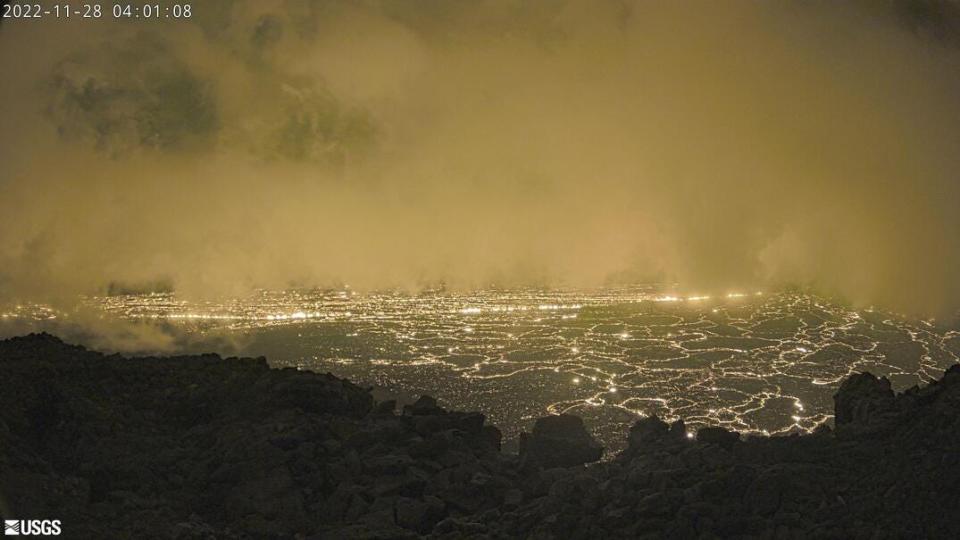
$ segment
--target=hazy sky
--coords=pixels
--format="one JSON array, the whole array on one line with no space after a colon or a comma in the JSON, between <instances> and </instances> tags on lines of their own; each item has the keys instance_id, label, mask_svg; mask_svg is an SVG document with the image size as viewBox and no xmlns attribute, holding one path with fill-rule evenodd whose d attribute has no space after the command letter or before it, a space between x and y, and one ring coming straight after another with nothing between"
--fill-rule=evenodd
<instances>
[{"instance_id":1,"label":"hazy sky","mask_svg":"<svg viewBox=\"0 0 960 540\"><path fill-rule=\"evenodd\" d=\"M357 1L196 2L192 21L3 21L0 37L0 297L50 299L103 290L111 283L169 282L185 295L240 294L253 288L348 283L356 287L414 286L442 281L456 287L527 283L597 285L616 280L675 280L692 293L809 283L853 301L926 314L948 314L960 306L960 111L960 10L955 2L709 1Z\"/></svg>"}]
</instances>

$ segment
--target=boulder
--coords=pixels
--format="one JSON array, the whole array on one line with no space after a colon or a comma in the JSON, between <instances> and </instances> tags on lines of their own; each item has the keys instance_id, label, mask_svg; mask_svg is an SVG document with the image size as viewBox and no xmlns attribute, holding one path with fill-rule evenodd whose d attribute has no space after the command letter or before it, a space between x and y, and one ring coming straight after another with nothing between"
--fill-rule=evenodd
<instances>
[{"instance_id":1,"label":"boulder","mask_svg":"<svg viewBox=\"0 0 960 540\"><path fill-rule=\"evenodd\" d=\"M445 506L442 500L433 496L427 496L421 500L407 497L399 497L395 504L396 525L423 533L429 532L434 526L439 521L444 517Z\"/></svg>"},{"instance_id":2,"label":"boulder","mask_svg":"<svg viewBox=\"0 0 960 540\"><path fill-rule=\"evenodd\" d=\"M632 449L636 449L645 444L659 442L666 438L670 430L670 426L656 416L650 416L636 421L631 427L628 436L628 448Z\"/></svg>"},{"instance_id":3,"label":"boulder","mask_svg":"<svg viewBox=\"0 0 960 540\"><path fill-rule=\"evenodd\" d=\"M438 406L436 399L430 396L422 395L413 405L404 405L404 414L417 416L434 415L440 415L445 413L445 410Z\"/></svg>"},{"instance_id":4,"label":"boulder","mask_svg":"<svg viewBox=\"0 0 960 540\"><path fill-rule=\"evenodd\" d=\"M705 427L697 430L697 441L705 443L715 444L726 449L730 449L735 443L740 441L740 437L739 433L730 431L721 427Z\"/></svg>"},{"instance_id":5,"label":"boulder","mask_svg":"<svg viewBox=\"0 0 960 540\"><path fill-rule=\"evenodd\" d=\"M680 419L669 425L654 415L637 421L631 426L628 436L628 444L627 453L631 454L651 445L662 444L675 444L687 440L687 433L684 421Z\"/></svg>"},{"instance_id":6,"label":"boulder","mask_svg":"<svg viewBox=\"0 0 960 540\"><path fill-rule=\"evenodd\" d=\"M497 451L501 451L502 433L496 426L488 425L484 425L480 435L481 439L489 445L493 449Z\"/></svg>"},{"instance_id":7,"label":"boulder","mask_svg":"<svg viewBox=\"0 0 960 540\"><path fill-rule=\"evenodd\" d=\"M539 418L535 423L532 434L523 433L520 437L520 456L522 461L545 468L562 467L570 467L599 460L604 449L586 429L581 418L573 415L562 414Z\"/></svg>"},{"instance_id":8,"label":"boulder","mask_svg":"<svg viewBox=\"0 0 960 540\"><path fill-rule=\"evenodd\" d=\"M689 438L685 423L683 419L678 419L670 425L668 436L669 439L676 441L683 441Z\"/></svg>"},{"instance_id":9,"label":"boulder","mask_svg":"<svg viewBox=\"0 0 960 540\"><path fill-rule=\"evenodd\" d=\"M372 411L371 411L373 415L380 416L390 416L394 415L397 403L396 400L388 400L377 403L374 407Z\"/></svg>"},{"instance_id":10,"label":"boulder","mask_svg":"<svg viewBox=\"0 0 960 540\"><path fill-rule=\"evenodd\" d=\"M885 377L878 378L866 372L851 376L842 383L838 391L834 396L835 410L835 421L838 426L850 423L866 423L872 417L879 413L893 411L896 406L894 394L889 380Z\"/></svg>"}]
</instances>

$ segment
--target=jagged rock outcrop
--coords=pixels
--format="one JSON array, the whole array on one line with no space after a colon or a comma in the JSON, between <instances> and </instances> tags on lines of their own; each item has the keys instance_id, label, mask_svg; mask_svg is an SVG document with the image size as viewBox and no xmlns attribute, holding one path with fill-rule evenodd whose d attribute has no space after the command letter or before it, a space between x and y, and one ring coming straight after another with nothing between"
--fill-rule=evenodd
<instances>
[{"instance_id":1,"label":"jagged rock outcrop","mask_svg":"<svg viewBox=\"0 0 960 540\"><path fill-rule=\"evenodd\" d=\"M733 445L740 441L740 435L736 433L721 427L704 427L697 431L696 437L697 441L707 443L718 445L728 450L732 449Z\"/></svg>"},{"instance_id":2,"label":"jagged rock outcrop","mask_svg":"<svg viewBox=\"0 0 960 540\"><path fill-rule=\"evenodd\" d=\"M581 418L567 414L561 414L541 418L536 421L531 434L525 433L520 434L520 458L525 463L544 468L571 467L600 460L604 449L586 429Z\"/></svg>"},{"instance_id":3,"label":"jagged rock outcrop","mask_svg":"<svg viewBox=\"0 0 960 540\"><path fill-rule=\"evenodd\" d=\"M657 416L649 416L636 421L631 427L627 436L627 448L619 455L618 459L623 460L631 459L635 456L662 446L671 446L681 444L688 444L692 434L688 432L683 420L679 419L669 425Z\"/></svg>"},{"instance_id":4,"label":"jagged rock outcrop","mask_svg":"<svg viewBox=\"0 0 960 540\"><path fill-rule=\"evenodd\" d=\"M834 397L835 405L835 421L837 425L847 424L853 422L869 422L871 417L895 410L895 397L889 380L884 377L878 378L869 373L859 373L851 376L844 380L838 392Z\"/></svg>"},{"instance_id":5,"label":"jagged rock outcrop","mask_svg":"<svg viewBox=\"0 0 960 540\"><path fill-rule=\"evenodd\" d=\"M806 436L744 438L727 430L701 428L692 440L682 420L669 425L654 416L636 421L628 435L628 449L610 461L583 465L600 457L600 449L577 417L562 415L538 420L524 444L523 457L500 452L500 433L479 414L449 411L427 396L397 413L395 403L374 403L368 391L331 375L269 368L263 359L223 359L215 355L133 359L97 354L42 334L0 342L0 512L6 518L60 518L67 538L595 538L960 538L960 365L949 368L941 380L894 395L885 381L863 373L843 382L836 397L838 426Z\"/></svg>"}]
</instances>

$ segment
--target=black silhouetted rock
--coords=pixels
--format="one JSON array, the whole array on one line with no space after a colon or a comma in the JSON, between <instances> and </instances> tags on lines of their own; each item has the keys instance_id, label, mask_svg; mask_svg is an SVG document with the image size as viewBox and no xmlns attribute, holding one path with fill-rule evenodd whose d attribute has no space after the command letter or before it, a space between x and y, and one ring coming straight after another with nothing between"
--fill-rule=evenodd
<instances>
[{"instance_id":1,"label":"black silhouetted rock","mask_svg":"<svg viewBox=\"0 0 960 540\"><path fill-rule=\"evenodd\" d=\"M838 426L852 422L865 423L874 415L891 411L895 409L895 403L894 394L888 379L884 377L878 378L869 373L859 373L844 380L834 397L835 409L835 421Z\"/></svg>"},{"instance_id":2,"label":"black silhouetted rock","mask_svg":"<svg viewBox=\"0 0 960 540\"><path fill-rule=\"evenodd\" d=\"M406 497L399 497L395 504L396 523L403 528L425 533L429 532L439 520L445 516L445 502L434 496L427 496L421 499Z\"/></svg>"},{"instance_id":3,"label":"black silhouetted rock","mask_svg":"<svg viewBox=\"0 0 960 540\"><path fill-rule=\"evenodd\" d=\"M690 435L687 430L686 425L683 419L679 419L670 424L668 436L669 439L675 441L681 441L689 439Z\"/></svg>"},{"instance_id":4,"label":"black silhouetted rock","mask_svg":"<svg viewBox=\"0 0 960 540\"><path fill-rule=\"evenodd\" d=\"M484 425L482 429L481 434L486 443L497 450L501 450L502 438L502 432L496 426L490 425Z\"/></svg>"},{"instance_id":5,"label":"black silhouetted rock","mask_svg":"<svg viewBox=\"0 0 960 540\"><path fill-rule=\"evenodd\" d=\"M621 454L620 459L631 459L639 453L654 452L664 445L672 445L689 443L686 427L683 420L679 419L669 425L655 416L639 419L632 425L628 434L627 447Z\"/></svg>"},{"instance_id":6,"label":"black silhouetted rock","mask_svg":"<svg viewBox=\"0 0 960 540\"><path fill-rule=\"evenodd\" d=\"M636 421L631 427L628 436L628 448L636 449L645 444L655 443L660 442L666 438L670 430L670 426L656 416L650 416Z\"/></svg>"},{"instance_id":7,"label":"black silhouetted rock","mask_svg":"<svg viewBox=\"0 0 960 540\"><path fill-rule=\"evenodd\" d=\"M523 433L520 439L520 456L522 460L545 468L562 467L570 467L599 460L604 449L586 429L581 418L573 415L562 414L539 418L535 423L531 434Z\"/></svg>"},{"instance_id":8,"label":"black silhouetted rock","mask_svg":"<svg viewBox=\"0 0 960 540\"><path fill-rule=\"evenodd\" d=\"M404 413L411 415L438 415L443 414L447 411L438 406L436 399L430 396L422 395L414 404L404 406Z\"/></svg>"},{"instance_id":9,"label":"black silhouetted rock","mask_svg":"<svg viewBox=\"0 0 960 540\"><path fill-rule=\"evenodd\" d=\"M695 441L689 441L682 420L668 426L657 418L640 419L630 430L627 449L612 461L583 465L600 457L602 451L577 417L565 415L542 418L523 439L522 456L499 452L500 432L478 413L447 411L427 396L395 415L393 404L373 406L370 392L331 375L269 368L264 359L223 359L216 355L131 359L94 353L42 334L0 342L0 512L14 516L54 516L63 522L65 538L308 538L312 539L531 538L960 538L960 452L960 366L951 367L941 379L894 396L885 380L861 374L843 383L837 397L837 430L821 429L813 436L747 437L720 428L700 427Z\"/></svg>"},{"instance_id":10,"label":"black silhouetted rock","mask_svg":"<svg viewBox=\"0 0 960 540\"><path fill-rule=\"evenodd\" d=\"M735 443L740 441L740 435L721 427L714 427L704 427L699 429L696 434L696 441L705 443L714 444L730 450Z\"/></svg>"},{"instance_id":11,"label":"black silhouetted rock","mask_svg":"<svg viewBox=\"0 0 960 540\"><path fill-rule=\"evenodd\" d=\"M373 414L383 416L392 416L395 412L397 403L396 400L385 400L387 401L380 402L376 404L371 412Z\"/></svg>"}]
</instances>

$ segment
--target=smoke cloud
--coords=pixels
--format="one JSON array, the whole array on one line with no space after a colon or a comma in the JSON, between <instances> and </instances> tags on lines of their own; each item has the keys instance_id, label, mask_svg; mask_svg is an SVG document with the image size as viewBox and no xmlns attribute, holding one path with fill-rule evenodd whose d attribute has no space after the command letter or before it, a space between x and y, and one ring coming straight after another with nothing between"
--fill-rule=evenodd
<instances>
[{"instance_id":1,"label":"smoke cloud","mask_svg":"<svg viewBox=\"0 0 960 540\"><path fill-rule=\"evenodd\" d=\"M255 287L321 286L344 282L358 288L413 287L440 281L456 288L500 284L599 285L616 281L676 281L689 291L725 291L790 284L810 285L853 301L924 314L953 314L960 304L960 65L958 10L954 2L825 2L436 1L279 1L198 2L189 21L6 20L0 32L0 297L57 300L114 287L170 286L186 296L241 294Z\"/></svg>"}]
</instances>

